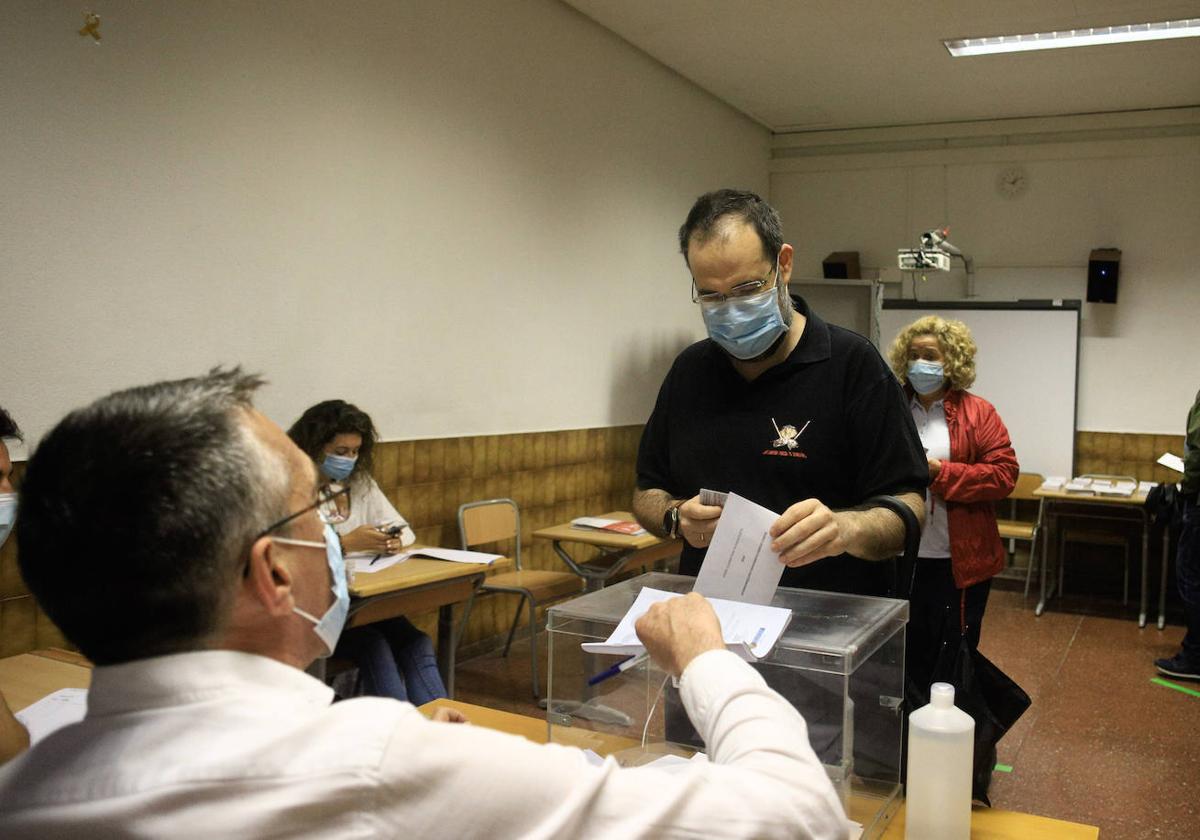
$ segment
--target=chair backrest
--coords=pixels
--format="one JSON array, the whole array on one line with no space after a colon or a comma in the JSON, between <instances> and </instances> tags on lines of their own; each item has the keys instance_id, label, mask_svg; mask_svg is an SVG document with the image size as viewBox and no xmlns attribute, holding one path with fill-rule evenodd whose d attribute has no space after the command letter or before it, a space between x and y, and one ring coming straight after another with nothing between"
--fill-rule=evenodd
<instances>
[{"instance_id":1,"label":"chair backrest","mask_svg":"<svg viewBox=\"0 0 1200 840\"><path fill-rule=\"evenodd\" d=\"M516 568L521 570L520 521L519 508L514 500L507 498L492 499L465 503L458 508L457 517L462 549L470 549L476 546L509 539L514 540L513 557Z\"/></svg>"},{"instance_id":2,"label":"chair backrest","mask_svg":"<svg viewBox=\"0 0 1200 840\"><path fill-rule=\"evenodd\" d=\"M1014 500L1033 500L1039 498L1034 495L1034 491L1038 489L1043 483L1045 479L1041 474L1021 472L1018 476L1017 481L1013 490L1007 498Z\"/></svg>"}]
</instances>

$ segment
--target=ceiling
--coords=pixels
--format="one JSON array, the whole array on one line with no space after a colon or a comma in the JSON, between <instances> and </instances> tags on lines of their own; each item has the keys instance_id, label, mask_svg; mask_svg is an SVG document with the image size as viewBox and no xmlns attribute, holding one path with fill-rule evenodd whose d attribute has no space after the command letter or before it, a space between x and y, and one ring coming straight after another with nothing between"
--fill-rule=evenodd
<instances>
[{"instance_id":1,"label":"ceiling","mask_svg":"<svg viewBox=\"0 0 1200 840\"><path fill-rule=\"evenodd\" d=\"M1147 0L757 0L563 0L570 5L714 95L776 132L804 131L1137 110L1200 105L1200 38L953 59L942 45L944 39L1200 17L1200 0L1166 2Z\"/></svg>"}]
</instances>

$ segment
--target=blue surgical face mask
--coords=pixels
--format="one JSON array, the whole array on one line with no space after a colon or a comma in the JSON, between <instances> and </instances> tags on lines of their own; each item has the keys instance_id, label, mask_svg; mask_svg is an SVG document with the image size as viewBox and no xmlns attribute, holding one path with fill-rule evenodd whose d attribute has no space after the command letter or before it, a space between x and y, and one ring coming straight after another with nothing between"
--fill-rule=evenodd
<instances>
[{"instance_id":1,"label":"blue surgical face mask","mask_svg":"<svg viewBox=\"0 0 1200 840\"><path fill-rule=\"evenodd\" d=\"M728 299L715 303L701 303L702 316L710 338L737 360L750 360L762 355L788 330L779 302L782 286L744 297Z\"/></svg>"},{"instance_id":2,"label":"blue surgical face mask","mask_svg":"<svg viewBox=\"0 0 1200 840\"><path fill-rule=\"evenodd\" d=\"M942 387L945 381L943 364L939 362L934 362L923 360L915 360L910 363L907 374L908 379L917 393L923 395L928 395L936 392Z\"/></svg>"},{"instance_id":3,"label":"blue surgical face mask","mask_svg":"<svg viewBox=\"0 0 1200 840\"><path fill-rule=\"evenodd\" d=\"M350 601L345 562L338 537L331 525L325 524L325 542L273 537L275 541L287 544L325 548L332 581L331 588L335 598L322 616L318 618L297 606L293 606L293 611L314 624L314 631L325 646L324 658L331 655L347 620Z\"/></svg>"},{"instance_id":4,"label":"blue surgical face mask","mask_svg":"<svg viewBox=\"0 0 1200 840\"><path fill-rule=\"evenodd\" d=\"M357 457L340 456L331 453L326 455L320 467L322 473L331 479L337 481L343 481L351 474L357 461Z\"/></svg>"},{"instance_id":5,"label":"blue surgical face mask","mask_svg":"<svg viewBox=\"0 0 1200 840\"><path fill-rule=\"evenodd\" d=\"M15 524L18 505L18 497L16 493L1 493L0 498L0 547L4 544Z\"/></svg>"}]
</instances>

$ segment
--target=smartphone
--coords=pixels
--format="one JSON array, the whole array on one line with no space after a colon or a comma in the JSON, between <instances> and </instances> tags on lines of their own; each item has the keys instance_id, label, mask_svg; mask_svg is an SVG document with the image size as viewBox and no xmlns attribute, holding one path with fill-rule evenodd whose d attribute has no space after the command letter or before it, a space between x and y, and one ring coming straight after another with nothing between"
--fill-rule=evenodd
<instances>
[{"instance_id":1,"label":"smartphone","mask_svg":"<svg viewBox=\"0 0 1200 840\"><path fill-rule=\"evenodd\" d=\"M398 536L403 531L403 525L396 524L388 527L379 526L377 530L390 537Z\"/></svg>"}]
</instances>

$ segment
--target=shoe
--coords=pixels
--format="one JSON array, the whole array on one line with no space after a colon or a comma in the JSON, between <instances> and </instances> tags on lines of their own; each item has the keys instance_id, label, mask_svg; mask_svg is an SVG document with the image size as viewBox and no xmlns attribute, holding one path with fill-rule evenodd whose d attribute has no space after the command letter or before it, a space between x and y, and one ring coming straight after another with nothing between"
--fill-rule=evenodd
<instances>
[{"instance_id":1,"label":"shoe","mask_svg":"<svg viewBox=\"0 0 1200 840\"><path fill-rule=\"evenodd\" d=\"M1158 672L1164 675L1179 679L1195 680L1200 681L1200 668L1193 664L1181 652L1172 658L1157 659L1154 664Z\"/></svg>"}]
</instances>

